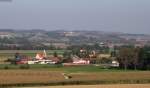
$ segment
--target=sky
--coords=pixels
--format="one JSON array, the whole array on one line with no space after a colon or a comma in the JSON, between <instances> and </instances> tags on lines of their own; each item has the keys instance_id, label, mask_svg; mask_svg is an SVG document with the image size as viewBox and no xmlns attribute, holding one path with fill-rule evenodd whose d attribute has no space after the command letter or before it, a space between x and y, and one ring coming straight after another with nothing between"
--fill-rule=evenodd
<instances>
[{"instance_id":1,"label":"sky","mask_svg":"<svg viewBox=\"0 0 150 88\"><path fill-rule=\"evenodd\" d=\"M28 29L35 29L56 30L95 30L106 31L115 32L134 33L140 33L150 34L150 0L13 0L10 2L4 2L4 0L0 1L0 29L15 29L19 30Z\"/></svg>"}]
</instances>

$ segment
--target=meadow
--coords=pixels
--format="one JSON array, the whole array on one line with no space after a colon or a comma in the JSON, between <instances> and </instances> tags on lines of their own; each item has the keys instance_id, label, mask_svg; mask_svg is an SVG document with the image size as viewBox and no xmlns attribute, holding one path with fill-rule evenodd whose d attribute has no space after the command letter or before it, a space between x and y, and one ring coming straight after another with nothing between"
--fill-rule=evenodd
<instances>
[{"instance_id":1,"label":"meadow","mask_svg":"<svg viewBox=\"0 0 150 88\"><path fill-rule=\"evenodd\" d=\"M34 54L38 52L43 52L43 50L0 50L0 53L6 53L4 54L8 53L6 54L12 54L17 52L26 54L31 53L32 54L33 53ZM50 53L56 52L60 54L61 54L66 50L46 50L46 52L52 54Z\"/></svg>"}]
</instances>

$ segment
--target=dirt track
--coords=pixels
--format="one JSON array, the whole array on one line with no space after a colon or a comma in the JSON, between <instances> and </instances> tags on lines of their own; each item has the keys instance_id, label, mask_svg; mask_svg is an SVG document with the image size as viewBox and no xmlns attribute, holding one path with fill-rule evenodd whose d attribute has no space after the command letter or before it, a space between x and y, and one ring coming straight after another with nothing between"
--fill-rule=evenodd
<instances>
[{"instance_id":1,"label":"dirt track","mask_svg":"<svg viewBox=\"0 0 150 88\"><path fill-rule=\"evenodd\" d=\"M150 84L117 84L115 85L79 85L75 86L77 85L67 86L56 86L42 87L23 87L26 88L150 88Z\"/></svg>"}]
</instances>

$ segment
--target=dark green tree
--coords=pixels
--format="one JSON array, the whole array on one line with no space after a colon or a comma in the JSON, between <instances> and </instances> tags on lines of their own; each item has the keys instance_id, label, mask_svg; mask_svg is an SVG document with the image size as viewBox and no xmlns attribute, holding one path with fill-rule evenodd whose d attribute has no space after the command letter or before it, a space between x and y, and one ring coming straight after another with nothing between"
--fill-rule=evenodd
<instances>
[{"instance_id":1,"label":"dark green tree","mask_svg":"<svg viewBox=\"0 0 150 88\"><path fill-rule=\"evenodd\" d=\"M54 57L58 57L58 56L57 52L54 52L53 55Z\"/></svg>"},{"instance_id":2,"label":"dark green tree","mask_svg":"<svg viewBox=\"0 0 150 88\"><path fill-rule=\"evenodd\" d=\"M120 67L123 67L126 71L127 69L130 64L131 63L132 63L134 56L134 50L135 49L131 48L123 47L125 48L121 48L119 52L118 58L119 64L120 62Z\"/></svg>"}]
</instances>

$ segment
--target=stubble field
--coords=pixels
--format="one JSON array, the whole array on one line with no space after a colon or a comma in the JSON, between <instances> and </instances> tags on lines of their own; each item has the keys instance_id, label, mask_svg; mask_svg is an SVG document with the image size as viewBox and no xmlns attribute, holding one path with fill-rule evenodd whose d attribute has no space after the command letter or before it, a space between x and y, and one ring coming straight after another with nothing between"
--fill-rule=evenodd
<instances>
[{"instance_id":1,"label":"stubble field","mask_svg":"<svg viewBox=\"0 0 150 88\"><path fill-rule=\"evenodd\" d=\"M65 72L63 71L55 71L35 69L29 70L21 70L17 69L19 70L1 70L0 73L0 86L38 86L59 85L77 85L98 84L122 84L127 83L131 84L140 83L150 83L150 71L136 71L118 72L110 72L112 71L104 72L76 72L68 73L68 76L72 77L69 79L65 79L65 78L62 74Z\"/></svg>"},{"instance_id":2,"label":"stubble field","mask_svg":"<svg viewBox=\"0 0 150 88\"><path fill-rule=\"evenodd\" d=\"M81 85L67 86L55 86L41 87L25 87L28 88L150 88L150 84L116 84L118 85L114 84L116 85Z\"/></svg>"}]
</instances>

